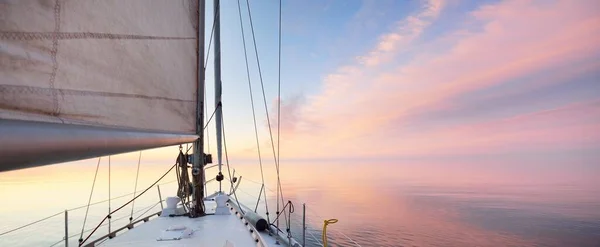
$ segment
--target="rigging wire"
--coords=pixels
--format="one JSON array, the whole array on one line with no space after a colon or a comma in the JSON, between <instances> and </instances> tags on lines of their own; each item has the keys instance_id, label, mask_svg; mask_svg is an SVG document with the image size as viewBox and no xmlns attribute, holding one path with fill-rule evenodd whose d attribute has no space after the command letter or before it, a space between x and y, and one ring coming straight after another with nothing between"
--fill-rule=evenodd
<instances>
[{"instance_id":1,"label":"rigging wire","mask_svg":"<svg viewBox=\"0 0 600 247\"><path fill-rule=\"evenodd\" d=\"M216 20L219 16L220 12L215 11L213 14L213 22L210 35L208 47L206 55L206 59L205 59L203 71L206 72L209 56L210 58L210 51L212 43L212 38L214 34L216 22ZM210 139L209 135L210 131L206 129L206 135L207 149L210 153ZM205 112L209 111L208 110L207 97L206 90L202 90L204 91L204 100ZM204 120L206 120L206 115L204 115ZM210 121L210 119L207 123L207 126Z\"/></svg>"},{"instance_id":2,"label":"rigging wire","mask_svg":"<svg viewBox=\"0 0 600 247\"><path fill-rule=\"evenodd\" d=\"M246 68L248 83L252 112L254 128L258 157L261 174L262 187L265 185L264 172L262 161L258 131L253 94L251 82L250 72L248 60L244 29L243 25L240 0L237 0L239 17L244 51L244 55ZM265 206L266 210L267 221L269 221L269 213L267 199L266 190L264 193ZM260 201L260 193L258 198Z\"/></svg>"},{"instance_id":3,"label":"rigging wire","mask_svg":"<svg viewBox=\"0 0 600 247\"><path fill-rule=\"evenodd\" d=\"M41 219L27 224L10 230L0 233L0 236L6 235L7 234L24 228L38 223L49 219L59 215L64 214L62 211L57 213Z\"/></svg>"},{"instance_id":4,"label":"rigging wire","mask_svg":"<svg viewBox=\"0 0 600 247\"><path fill-rule=\"evenodd\" d=\"M171 172L173 168L178 164L176 163L164 173L161 177L135 197L129 201L118 208L114 210L104 217L103 219L93 230L83 241L80 241L79 246L82 246L95 232L109 216L120 210L136 199L138 198L146 192L153 187L160 181L169 173Z\"/></svg>"},{"instance_id":5,"label":"rigging wire","mask_svg":"<svg viewBox=\"0 0 600 247\"><path fill-rule=\"evenodd\" d=\"M226 162L226 164L231 184L232 187L233 185L232 176L231 169L230 169L228 156L226 140L225 133L224 123L222 115L221 116L221 125L223 140L223 144ZM239 206L241 213L244 214L244 211L241 206L238 199L236 190L233 190L234 197L238 206Z\"/></svg>"},{"instance_id":6,"label":"rigging wire","mask_svg":"<svg viewBox=\"0 0 600 247\"><path fill-rule=\"evenodd\" d=\"M206 138L203 139L206 140L208 153L210 153L210 137L209 135L210 131L204 127L203 130L206 129ZM206 90L202 90L204 91L204 100L205 112L208 112L208 104L206 104L207 98ZM203 114L204 120L205 121L206 121L206 125L207 127L210 121L211 120L207 121L206 120L206 116L207 118L206 114ZM188 150L189 152L189 149ZM187 151L186 152L187 154Z\"/></svg>"},{"instance_id":7,"label":"rigging wire","mask_svg":"<svg viewBox=\"0 0 600 247\"><path fill-rule=\"evenodd\" d=\"M55 244L53 244L48 247L52 247L57 245L65 241L64 236L63 239L59 240L60 241L53 243Z\"/></svg>"},{"instance_id":8,"label":"rigging wire","mask_svg":"<svg viewBox=\"0 0 600 247\"><path fill-rule=\"evenodd\" d=\"M218 9L220 5L220 1L217 6L217 8L215 8L215 12L213 14L213 23L211 32L209 40L208 48L206 53L207 55L205 61L203 70L206 71L208 60L210 56L210 52L212 41L213 35L215 30L216 20L219 16L219 13L216 12L216 9Z\"/></svg>"},{"instance_id":9,"label":"rigging wire","mask_svg":"<svg viewBox=\"0 0 600 247\"><path fill-rule=\"evenodd\" d=\"M149 211L154 208L162 202L160 201L156 203L143 209L144 210L145 210L144 212L137 216L134 220L135 221L142 217L143 216Z\"/></svg>"},{"instance_id":10,"label":"rigging wire","mask_svg":"<svg viewBox=\"0 0 600 247\"><path fill-rule=\"evenodd\" d=\"M213 22L210 35L209 42L206 54L206 58L204 64L203 71L205 72L207 68L208 60L210 56L210 51L212 43L212 38L214 34L216 22L216 20L219 16L220 13L219 13L215 11L213 14ZM206 138L205 139L207 143L207 150L211 151L210 150L210 141L209 132L211 132L207 130L206 133ZM204 90L204 101L205 103L207 98L206 94L206 90ZM208 104L204 103L206 113L208 110ZM218 8L220 4L220 2L219 2L217 6ZM208 123L207 121L207 126L210 121L210 119Z\"/></svg>"},{"instance_id":11,"label":"rigging wire","mask_svg":"<svg viewBox=\"0 0 600 247\"><path fill-rule=\"evenodd\" d=\"M215 109L211 115L208 121L204 126L203 129L204 130L207 128L210 122L213 118L218 108L221 107L221 103L219 103L215 108ZM191 146L187 148L186 153L188 153L193 146Z\"/></svg>"},{"instance_id":12,"label":"rigging wire","mask_svg":"<svg viewBox=\"0 0 600 247\"><path fill-rule=\"evenodd\" d=\"M124 198L125 197L133 194L133 191L132 193L124 194L111 199L115 200L116 199ZM90 206L92 206L109 201L107 198L106 200L98 201L90 204ZM67 211L72 211L87 207L87 205L82 205L84 206L74 207L76 208L67 209ZM139 192L143 190L140 190L136 192ZM171 182L173 182L172 180Z\"/></svg>"},{"instance_id":13,"label":"rigging wire","mask_svg":"<svg viewBox=\"0 0 600 247\"><path fill-rule=\"evenodd\" d=\"M277 109L277 154L276 161L277 167L277 178L278 182L277 185L277 189L281 194L281 198L283 202L283 196L281 188L279 168L280 162L280 140L281 118L281 49L282 27L282 0L279 0L279 18L278 22L279 26L278 35L278 86ZM291 225L291 210L287 220L287 228L288 236L292 237L290 229Z\"/></svg>"},{"instance_id":14,"label":"rigging wire","mask_svg":"<svg viewBox=\"0 0 600 247\"><path fill-rule=\"evenodd\" d=\"M211 115L207 123L206 124L203 128L204 129L205 129L209 126L208 125L215 115L215 114L217 111L217 110L223 105L219 102L215 108L215 109Z\"/></svg>"},{"instance_id":15,"label":"rigging wire","mask_svg":"<svg viewBox=\"0 0 600 247\"><path fill-rule=\"evenodd\" d=\"M44 218L38 220L27 224L5 232L0 233L0 236L19 230L24 228L38 223L60 215L64 214L64 211L62 211ZM55 243L49 246L56 246L56 245L65 241L65 240L64 236L62 239ZM87 206L85 205L83 206L71 209L67 209L66 211L71 211L85 207ZM76 233L71 235L66 239L69 239L78 235L80 233ZM121 220L127 217L127 215L124 216L113 220L117 221ZM90 205L94 205L99 203L103 203L109 200L105 200L105 201L98 202L90 204ZM142 209L135 212L133 213L136 214L143 210L147 210L148 207ZM128 195L132 194L132 193L124 195L112 199L114 199L121 198ZM84 233L91 231L93 229L89 229L84 231ZM150 207L156 207L157 203ZM109 224L107 223L100 226L105 226ZM143 216L147 211L140 215ZM136 219L136 220L140 218L140 216L139 215Z\"/></svg>"},{"instance_id":16,"label":"rigging wire","mask_svg":"<svg viewBox=\"0 0 600 247\"><path fill-rule=\"evenodd\" d=\"M141 161L141 157L142 151L140 151L139 154L137 167L136 178L134 188L134 193L133 195L134 199L136 197L136 193L135 192L137 189L138 180L139 176L140 165ZM131 209L130 219L129 217L130 222L132 221L133 217L132 218L134 209L135 201L133 201Z\"/></svg>"},{"instance_id":17,"label":"rigging wire","mask_svg":"<svg viewBox=\"0 0 600 247\"><path fill-rule=\"evenodd\" d=\"M282 26L282 2L283 1L279 0L279 30L278 37L279 41L278 48L279 48L278 53L278 89L277 112L277 146L277 162L279 165L280 161L280 137L281 115L281 48Z\"/></svg>"},{"instance_id":18,"label":"rigging wire","mask_svg":"<svg viewBox=\"0 0 600 247\"><path fill-rule=\"evenodd\" d=\"M89 210L89 208L94 189L97 176L101 159L101 157L98 157L98 160L96 168L92 186L90 194L88 201L88 205L87 206L83 224L80 236L79 242L82 243L82 237L85 226L86 223Z\"/></svg>"},{"instance_id":19,"label":"rigging wire","mask_svg":"<svg viewBox=\"0 0 600 247\"><path fill-rule=\"evenodd\" d=\"M124 215L124 216L114 219L114 221L118 221L124 219L128 217L128 215ZM134 212L134 214L136 214L142 211L147 209L148 207L144 208L143 208ZM73 234L69 236L68 235L68 240L69 239L78 235L80 234L78 233L74 234ZM84 233L90 232L91 231L95 229L90 228L92 229L85 230ZM107 223L100 225L100 227L102 227L108 225L108 223ZM62 214L65 212L61 212L56 215L60 214ZM63 239L60 240L61 242L64 241L64 236ZM163 201L165 201L164 199ZM156 203L155 205L157 205Z\"/></svg>"},{"instance_id":20,"label":"rigging wire","mask_svg":"<svg viewBox=\"0 0 600 247\"><path fill-rule=\"evenodd\" d=\"M285 210L289 205L289 212L291 213L295 212L295 208L292 202L290 201L288 201L284 206L282 210L282 211L286 211ZM269 224L272 224L279 219L280 215L284 214L283 215L285 216L285 213L281 212L280 214L278 214L276 219L274 219L274 221ZM287 222L287 219L286 220Z\"/></svg>"},{"instance_id":21,"label":"rigging wire","mask_svg":"<svg viewBox=\"0 0 600 247\"><path fill-rule=\"evenodd\" d=\"M253 25L250 7L249 0L246 0L247 5L250 24L254 48L257 64L259 75L263 98L267 121L273 156L276 168L278 193L277 194L277 214L279 214L280 203L279 200L281 200L281 205L286 204L284 203L283 194L281 188L280 174L279 169L279 165L276 153L272 131L271 123L268 109L266 96L264 86L260 62ZM284 213L284 217L287 218L287 217Z\"/></svg>"},{"instance_id":22,"label":"rigging wire","mask_svg":"<svg viewBox=\"0 0 600 247\"><path fill-rule=\"evenodd\" d=\"M324 247L324 246L317 238L314 234L315 233L313 233L309 231L306 232L309 233L318 244L322 247Z\"/></svg>"}]
</instances>

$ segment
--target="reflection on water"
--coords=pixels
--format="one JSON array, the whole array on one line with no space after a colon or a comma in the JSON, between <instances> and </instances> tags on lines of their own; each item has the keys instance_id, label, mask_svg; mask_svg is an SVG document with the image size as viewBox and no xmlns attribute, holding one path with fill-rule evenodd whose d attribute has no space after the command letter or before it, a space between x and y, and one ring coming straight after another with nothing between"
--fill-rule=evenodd
<instances>
[{"instance_id":1,"label":"reflection on water","mask_svg":"<svg viewBox=\"0 0 600 247\"><path fill-rule=\"evenodd\" d=\"M340 222L328 227L330 239L334 246L353 246L347 236L363 246L600 246L600 171L592 166L576 165L487 164L415 163L342 164L324 163L302 163L282 162L282 184L285 200L291 200L295 205L292 221L292 233L297 239L301 239L302 203L307 204L307 244L317 246L316 238L320 239L320 232L324 218L338 218ZM0 232L60 211L87 203L95 168L96 159L80 162L0 174L0 198L4 198L0 212ZM48 245L60 240L63 235L62 215L49 222L28 229L23 233L0 236L0 246L13 246ZM133 162L113 156L111 192L113 197L133 191L136 166ZM238 198L249 207L254 208L259 190L260 172L256 165L235 165L237 175L243 175ZM138 190L148 186L171 165L166 162L145 162L141 169ZM102 163L92 202L108 198L108 176L106 163ZM268 205L271 217L277 209L273 169L267 169ZM98 223L107 211L107 204L100 204L91 208L86 229ZM77 234L81 229L84 209L70 214L70 234ZM153 191L136 202L135 212L158 201L158 192ZM175 193L175 183L162 185L163 196ZM129 206L121 213L125 224L131 211ZM114 209L130 197L111 202ZM262 200L258 206L260 212L265 213L265 204ZM213 192L217 187L214 183L208 190ZM174 179L174 175L165 179L165 183ZM279 224L286 225L283 218Z\"/></svg>"}]
</instances>

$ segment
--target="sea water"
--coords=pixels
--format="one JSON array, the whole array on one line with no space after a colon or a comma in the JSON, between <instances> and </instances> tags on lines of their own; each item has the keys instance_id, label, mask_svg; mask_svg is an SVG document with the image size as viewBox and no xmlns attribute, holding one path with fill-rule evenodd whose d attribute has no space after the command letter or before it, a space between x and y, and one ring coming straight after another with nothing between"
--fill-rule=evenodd
<instances>
[{"instance_id":1,"label":"sea water","mask_svg":"<svg viewBox=\"0 0 600 247\"><path fill-rule=\"evenodd\" d=\"M285 231L288 219L281 216L278 222L274 220L275 211L283 209L288 200L294 205L290 223L293 237L302 242L303 203L306 207L306 246L321 246L323 220L338 219L338 223L327 226L329 246L600 246L600 173L594 164L576 163L544 164L494 161L490 162L398 161L390 160L374 162L306 161L282 161L280 173L282 193L277 193L275 166L265 161L264 173L268 201L257 200L262 182L260 170L256 162L233 159L229 172L224 165L222 172L227 176L235 167L235 175L242 181L236 195L241 202L263 214L268 210L270 215L269 219ZM75 246L80 236L86 238L108 213L108 201L90 207L85 217L88 202L93 183L92 203L107 199L109 192L108 159L103 157L93 184L98 159L94 159L29 169L0 173L0 233L57 213L49 219L6 235L0 236L0 246L64 246L65 209L81 208L68 211L68 233L71 246ZM110 207L114 210L133 198L137 169L137 157L129 159L117 157L111 159L110 186L111 197L123 197L111 200ZM130 217L136 218L160 211L158 189L153 187L135 201L134 205L129 204L112 216L111 225L113 230L128 223ZM147 158L142 160L136 189L140 191L152 184L174 164L167 159ZM170 172L160 183L162 199L176 194L175 172ZM109 233L106 223L91 238ZM218 190L218 183L212 181L206 189L211 193ZM211 168L207 174L208 179L216 174L218 168ZM229 184L222 183L222 189L229 192Z\"/></svg>"}]
</instances>

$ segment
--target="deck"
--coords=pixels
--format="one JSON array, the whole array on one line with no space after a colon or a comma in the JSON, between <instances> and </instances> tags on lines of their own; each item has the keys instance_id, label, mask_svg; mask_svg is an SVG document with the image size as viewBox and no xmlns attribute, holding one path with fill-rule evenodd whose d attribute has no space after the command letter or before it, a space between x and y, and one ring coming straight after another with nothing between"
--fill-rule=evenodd
<instances>
[{"instance_id":1,"label":"deck","mask_svg":"<svg viewBox=\"0 0 600 247\"><path fill-rule=\"evenodd\" d=\"M130 230L118 235L114 239L109 239L97 245L106 247L115 246L133 246L137 247L146 246L187 246L226 247L287 246L282 241L280 245L276 245L276 239L266 232L256 233L250 224L246 225L246 221L235 214L237 209L233 208L230 215L209 215L197 218L181 217L158 217L144 223L139 224ZM192 232L189 238L173 239L179 237L183 231L165 231L169 228L176 226L184 226ZM214 202L207 201L205 204L207 213L214 213L216 205Z\"/></svg>"}]
</instances>

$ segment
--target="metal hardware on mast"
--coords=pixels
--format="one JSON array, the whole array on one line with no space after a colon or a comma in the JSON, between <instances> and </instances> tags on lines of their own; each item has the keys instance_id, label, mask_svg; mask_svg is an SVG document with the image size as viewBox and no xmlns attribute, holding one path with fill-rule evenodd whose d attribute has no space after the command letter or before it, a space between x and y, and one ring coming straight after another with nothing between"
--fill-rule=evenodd
<instances>
[{"instance_id":1,"label":"metal hardware on mast","mask_svg":"<svg viewBox=\"0 0 600 247\"><path fill-rule=\"evenodd\" d=\"M307 204L303 203L303 209L302 228L303 226L302 233L302 246L306 246L306 205Z\"/></svg>"},{"instance_id":2,"label":"metal hardware on mast","mask_svg":"<svg viewBox=\"0 0 600 247\"><path fill-rule=\"evenodd\" d=\"M192 170L194 190L193 189L194 207L191 213L192 218L205 215L203 206L204 184L204 139L203 135L204 103L205 77L204 66L205 16L205 0L200 0L198 3L198 44L197 48L198 52L197 60L198 66L198 84L196 118L196 132L199 137L193 144L193 166Z\"/></svg>"},{"instance_id":3,"label":"metal hardware on mast","mask_svg":"<svg viewBox=\"0 0 600 247\"><path fill-rule=\"evenodd\" d=\"M65 247L68 247L69 232L68 227L68 212L66 209L64 212L64 220L65 226L64 224L65 233L64 231L65 236L64 237L65 243Z\"/></svg>"},{"instance_id":4,"label":"metal hardware on mast","mask_svg":"<svg viewBox=\"0 0 600 247\"><path fill-rule=\"evenodd\" d=\"M216 112L215 116L216 130L217 154L217 160L218 164L219 172L217 176L217 180L219 183L219 192L222 193L222 183L223 178L222 169L222 111L221 96L222 92L221 73L221 61L220 38L220 0L214 0L214 12L215 16L214 21L215 21L214 28L214 52L215 85L215 100Z\"/></svg>"}]
</instances>

